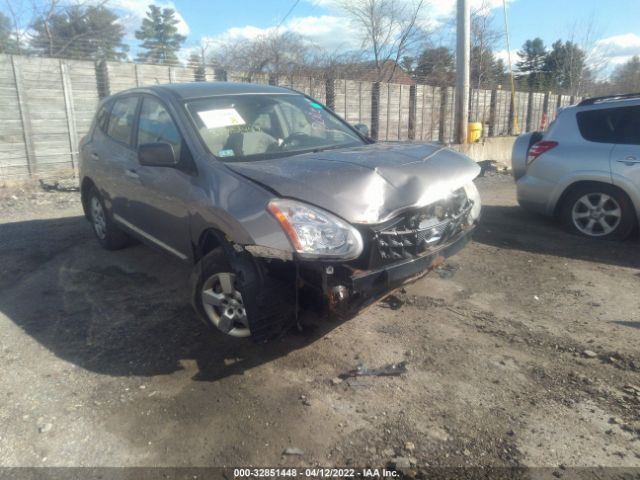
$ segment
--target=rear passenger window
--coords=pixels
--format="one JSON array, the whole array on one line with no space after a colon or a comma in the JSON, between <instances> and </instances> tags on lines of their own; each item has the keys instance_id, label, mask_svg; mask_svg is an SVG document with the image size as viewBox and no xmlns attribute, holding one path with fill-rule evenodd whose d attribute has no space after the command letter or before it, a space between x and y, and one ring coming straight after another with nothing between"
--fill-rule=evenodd
<instances>
[{"instance_id":1,"label":"rear passenger window","mask_svg":"<svg viewBox=\"0 0 640 480\"><path fill-rule=\"evenodd\" d=\"M115 140L130 146L132 137L132 130L138 99L137 97L126 97L115 102L109 118L107 134Z\"/></svg>"},{"instance_id":2,"label":"rear passenger window","mask_svg":"<svg viewBox=\"0 0 640 480\"><path fill-rule=\"evenodd\" d=\"M583 138L589 141L601 143L620 144L640 144L640 107L620 107L615 108L587 111L577 113L578 127Z\"/></svg>"},{"instance_id":3,"label":"rear passenger window","mask_svg":"<svg viewBox=\"0 0 640 480\"><path fill-rule=\"evenodd\" d=\"M106 133L109 116L110 111L111 103L107 103L102 106L98 112L96 118L96 125L102 132Z\"/></svg>"},{"instance_id":4,"label":"rear passenger window","mask_svg":"<svg viewBox=\"0 0 640 480\"><path fill-rule=\"evenodd\" d=\"M142 106L140 114L138 132L138 146L147 143L162 142L172 144L176 158L180 158L181 137L176 126L171 117L163 105L158 101L149 97L145 97Z\"/></svg>"}]
</instances>

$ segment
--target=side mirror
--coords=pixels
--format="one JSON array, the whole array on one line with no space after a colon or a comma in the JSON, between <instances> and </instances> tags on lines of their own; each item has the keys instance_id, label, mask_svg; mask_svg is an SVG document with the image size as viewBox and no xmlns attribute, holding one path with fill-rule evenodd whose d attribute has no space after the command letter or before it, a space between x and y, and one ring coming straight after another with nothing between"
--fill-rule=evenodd
<instances>
[{"instance_id":1,"label":"side mirror","mask_svg":"<svg viewBox=\"0 0 640 480\"><path fill-rule=\"evenodd\" d=\"M360 133L364 136L368 138L369 136L369 129L367 125L365 124L359 123L354 125L354 128Z\"/></svg>"},{"instance_id":2,"label":"side mirror","mask_svg":"<svg viewBox=\"0 0 640 480\"><path fill-rule=\"evenodd\" d=\"M176 166L178 162L175 155L173 147L171 144L164 142L158 142L154 143L147 143L143 144L138 147L138 160L141 165L147 166L170 167Z\"/></svg>"}]
</instances>

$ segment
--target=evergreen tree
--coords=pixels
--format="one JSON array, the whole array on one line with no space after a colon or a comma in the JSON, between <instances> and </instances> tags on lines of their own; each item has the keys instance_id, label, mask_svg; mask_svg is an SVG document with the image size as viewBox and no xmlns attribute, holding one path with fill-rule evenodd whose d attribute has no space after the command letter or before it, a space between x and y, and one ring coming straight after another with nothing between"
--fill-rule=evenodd
<instances>
[{"instance_id":1,"label":"evergreen tree","mask_svg":"<svg viewBox=\"0 0 640 480\"><path fill-rule=\"evenodd\" d=\"M16 43L11 34L11 23L9 18L0 12L0 53L14 53L16 49Z\"/></svg>"},{"instance_id":2,"label":"evergreen tree","mask_svg":"<svg viewBox=\"0 0 640 480\"><path fill-rule=\"evenodd\" d=\"M33 35L30 45L35 51L45 56L60 57L83 60L120 60L125 59L128 46L123 43L124 28L118 21L118 16L104 6L87 6L75 5L48 16L37 18L32 25Z\"/></svg>"},{"instance_id":3,"label":"evergreen tree","mask_svg":"<svg viewBox=\"0 0 640 480\"><path fill-rule=\"evenodd\" d=\"M561 89L572 94L579 94L583 82L588 74L588 70L586 67L586 53L577 45L570 41L563 42L559 40L553 43L552 48L545 60L544 69L548 77L550 87L559 90Z\"/></svg>"},{"instance_id":4,"label":"evergreen tree","mask_svg":"<svg viewBox=\"0 0 640 480\"><path fill-rule=\"evenodd\" d=\"M176 17L174 9L166 8L162 9L154 5L150 5L147 14L147 18L143 19L140 29L134 33L136 38L142 41L141 47L144 51L138 54L137 60L143 62L159 64L177 63L177 54L186 37L178 33L177 26L179 22Z\"/></svg>"},{"instance_id":5,"label":"evergreen tree","mask_svg":"<svg viewBox=\"0 0 640 480\"><path fill-rule=\"evenodd\" d=\"M417 65L414 71L414 75L418 82L435 86L448 86L453 84L455 70L453 53L447 47L439 47L435 48L428 48L423 51L418 58Z\"/></svg>"},{"instance_id":6,"label":"evergreen tree","mask_svg":"<svg viewBox=\"0 0 640 480\"><path fill-rule=\"evenodd\" d=\"M611 76L611 82L616 92L621 94L626 93L640 92L640 57L636 55L624 64L617 67L613 72Z\"/></svg>"},{"instance_id":7,"label":"evergreen tree","mask_svg":"<svg viewBox=\"0 0 640 480\"><path fill-rule=\"evenodd\" d=\"M546 78L544 70L547 52L543 40L539 38L526 41L523 45L522 50L518 51L517 53L521 60L515 64L519 72L519 79L525 82L529 89L541 89L545 88L545 82Z\"/></svg>"}]
</instances>

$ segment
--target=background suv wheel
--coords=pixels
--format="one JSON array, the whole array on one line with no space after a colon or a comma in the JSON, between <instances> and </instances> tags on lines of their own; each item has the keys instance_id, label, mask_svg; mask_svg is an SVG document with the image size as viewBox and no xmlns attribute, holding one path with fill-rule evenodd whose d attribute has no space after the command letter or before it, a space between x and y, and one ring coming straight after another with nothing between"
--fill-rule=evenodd
<instances>
[{"instance_id":1,"label":"background suv wheel","mask_svg":"<svg viewBox=\"0 0 640 480\"><path fill-rule=\"evenodd\" d=\"M579 186L570 191L566 197L562 209L561 216L563 222L569 231L586 237L608 239L624 239L630 234L635 224L635 214L633 206L627 196L617 188L606 184L589 184Z\"/></svg>"}]
</instances>

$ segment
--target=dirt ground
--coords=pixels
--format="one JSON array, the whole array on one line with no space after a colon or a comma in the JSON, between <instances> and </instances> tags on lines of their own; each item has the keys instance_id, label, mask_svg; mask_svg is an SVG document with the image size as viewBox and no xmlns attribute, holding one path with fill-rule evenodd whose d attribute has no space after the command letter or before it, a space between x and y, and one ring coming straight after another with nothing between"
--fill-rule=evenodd
<instances>
[{"instance_id":1,"label":"dirt ground","mask_svg":"<svg viewBox=\"0 0 640 480\"><path fill-rule=\"evenodd\" d=\"M496 175L477 180L484 202L483 221L470 245L438 271L405 288L396 302L378 304L345 323L305 314L305 321L313 326L265 346L226 339L201 328L190 307L187 286L190 267L141 245L116 252L101 251L81 213L77 193L43 192L37 189L0 189L0 466L383 466L389 464L427 466L548 466L560 477L567 466L640 466L640 256L637 238L620 243L584 240L565 233L551 220L528 214L517 206L511 177ZM399 377L364 377L339 381L338 376L358 366L375 367L406 360L407 372Z\"/></svg>"}]
</instances>

